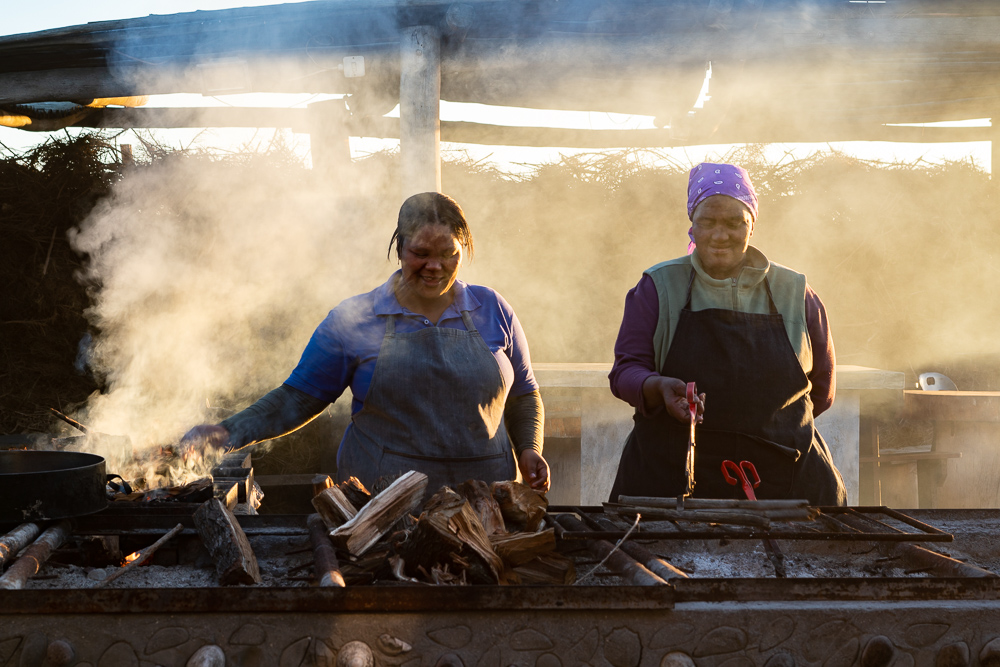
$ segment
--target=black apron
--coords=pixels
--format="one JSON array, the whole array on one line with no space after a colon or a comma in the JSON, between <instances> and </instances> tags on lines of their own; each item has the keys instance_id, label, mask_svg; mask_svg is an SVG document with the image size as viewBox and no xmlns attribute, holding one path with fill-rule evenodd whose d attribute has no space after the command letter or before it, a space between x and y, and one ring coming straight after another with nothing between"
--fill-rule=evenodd
<instances>
[{"instance_id":1,"label":"black apron","mask_svg":"<svg viewBox=\"0 0 1000 667\"><path fill-rule=\"evenodd\" d=\"M769 285L765 278L770 313L764 314L747 313L724 309L691 310L691 290L695 274L692 268L686 301L660 375L697 382L698 391L707 394L704 421L696 427L694 498L744 498L741 486L728 485L721 472L722 460L752 461L762 481L755 491L758 499L808 499L812 505L846 505L846 489L824 441L815 429L808 380L786 334L782 317L775 307ZM618 495L673 497L683 493L685 486L684 464L690 425L673 419L664 409L647 418L637 410L634 416L635 425L625 444L610 500L617 503Z\"/></svg>"}]
</instances>

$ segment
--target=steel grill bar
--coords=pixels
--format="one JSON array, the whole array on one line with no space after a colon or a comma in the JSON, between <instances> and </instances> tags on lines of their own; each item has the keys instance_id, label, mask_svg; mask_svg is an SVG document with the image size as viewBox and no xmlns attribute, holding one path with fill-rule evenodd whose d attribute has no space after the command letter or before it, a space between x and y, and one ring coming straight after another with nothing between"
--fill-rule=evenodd
<instances>
[{"instance_id":1,"label":"steel grill bar","mask_svg":"<svg viewBox=\"0 0 1000 667\"><path fill-rule=\"evenodd\" d=\"M814 541L850 541L907 542L951 542L954 538L952 534L947 533L890 508L882 506L863 506L858 507L820 506L820 520L833 523L848 532L824 532L808 528L804 530L772 530L725 528L710 530L687 530L673 522L676 531L653 531L641 529L633 536L637 539L661 540L738 539L772 539ZM569 540L592 539L617 540L625 536L625 531L606 531L566 531L559 538ZM845 515L885 529L891 532L867 532L838 519L836 515ZM879 521L869 515L882 513L921 532L909 533ZM592 514L603 514L603 508L573 508L577 512Z\"/></svg>"}]
</instances>

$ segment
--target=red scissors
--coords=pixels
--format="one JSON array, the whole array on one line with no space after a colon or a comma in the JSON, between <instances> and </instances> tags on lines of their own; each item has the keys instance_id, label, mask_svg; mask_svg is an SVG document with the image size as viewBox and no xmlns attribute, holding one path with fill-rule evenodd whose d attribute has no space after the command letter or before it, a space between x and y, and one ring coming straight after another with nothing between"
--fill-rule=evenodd
<instances>
[{"instance_id":1,"label":"red scissors","mask_svg":"<svg viewBox=\"0 0 1000 667\"><path fill-rule=\"evenodd\" d=\"M751 462L744 460L737 465L734 461L728 460L723 460L721 469L725 479L731 485L741 484L744 492L749 500L756 500L754 489L760 484L761 480L754 466Z\"/></svg>"}]
</instances>

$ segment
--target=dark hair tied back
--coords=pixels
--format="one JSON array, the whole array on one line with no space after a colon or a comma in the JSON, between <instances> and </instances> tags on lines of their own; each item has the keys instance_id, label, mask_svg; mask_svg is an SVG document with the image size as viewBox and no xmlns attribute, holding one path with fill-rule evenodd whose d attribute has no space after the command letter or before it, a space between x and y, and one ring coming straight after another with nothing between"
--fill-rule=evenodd
<instances>
[{"instance_id":1,"label":"dark hair tied back","mask_svg":"<svg viewBox=\"0 0 1000 667\"><path fill-rule=\"evenodd\" d=\"M437 224L447 226L453 235L465 249L469 257L473 257L473 240L463 211L457 202L445 194L434 192L427 192L414 195L405 200L399 211L397 226L390 241L387 257L391 257L394 245L398 259L402 257L402 250L406 240L412 237L420 227L426 224Z\"/></svg>"}]
</instances>

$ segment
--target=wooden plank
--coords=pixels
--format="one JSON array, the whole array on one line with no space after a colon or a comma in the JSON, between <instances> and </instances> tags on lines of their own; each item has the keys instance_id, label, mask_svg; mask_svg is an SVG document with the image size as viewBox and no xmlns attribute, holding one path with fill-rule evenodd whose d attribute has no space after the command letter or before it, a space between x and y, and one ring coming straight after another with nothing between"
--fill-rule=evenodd
<instances>
[{"instance_id":1,"label":"wooden plank","mask_svg":"<svg viewBox=\"0 0 1000 667\"><path fill-rule=\"evenodd\" d=\"M216 497L202 504L193 516L194 522L203 543L215 561L220 583L224 585L245 584L258 584L262 582L256 558L248 539L232 512L223 505Z\"/></svg>"},{"instance_id":2,"label":"wooden plank","mask_svg":"<svg viewBox=\"0 0 1000 667\"><path fill-rule=\"evenodd\" d=\"M1000 392L962 391L939 391L905 390L902 416L909 419L958 422L1000 422Z\"/></svg>"}]
</instances>

